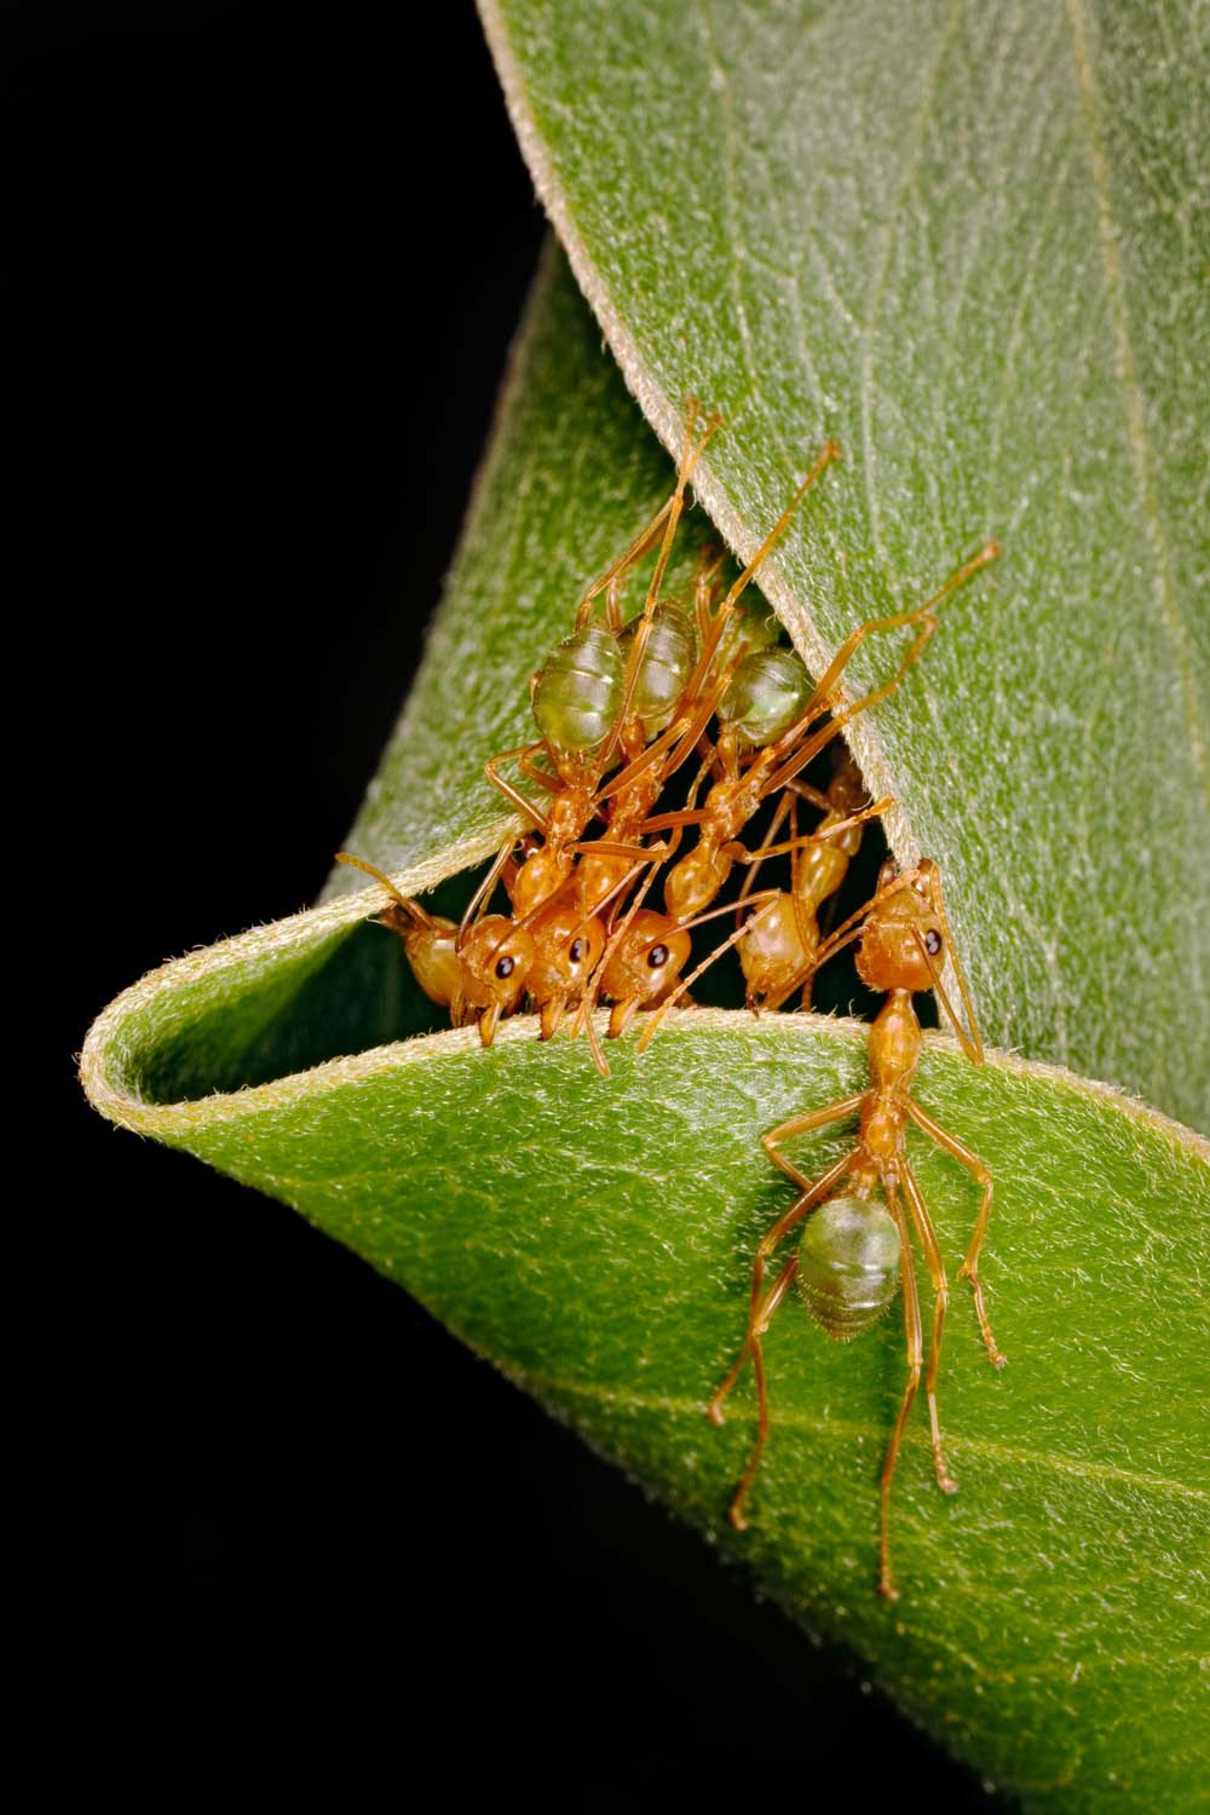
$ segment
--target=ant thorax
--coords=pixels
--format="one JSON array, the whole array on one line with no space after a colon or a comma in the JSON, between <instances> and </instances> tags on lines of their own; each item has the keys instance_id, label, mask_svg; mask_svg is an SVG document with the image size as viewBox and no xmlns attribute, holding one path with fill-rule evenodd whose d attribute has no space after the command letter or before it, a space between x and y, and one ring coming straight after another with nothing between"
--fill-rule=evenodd
<instances>
[{"instance_id":1,"label":"ant thorax","mask_svg":"<svg viewBox=\"0 0 1210 1815\"><path fill-rule=\"evenodd\" d=\"M878 1095L890 1092L903 1095L910 1085L918 1065L922 1042L921 1029L909 991L893 990L870 1030L868 1045L868 1059L872 1092Z\"/></svg>"}]
</instances>

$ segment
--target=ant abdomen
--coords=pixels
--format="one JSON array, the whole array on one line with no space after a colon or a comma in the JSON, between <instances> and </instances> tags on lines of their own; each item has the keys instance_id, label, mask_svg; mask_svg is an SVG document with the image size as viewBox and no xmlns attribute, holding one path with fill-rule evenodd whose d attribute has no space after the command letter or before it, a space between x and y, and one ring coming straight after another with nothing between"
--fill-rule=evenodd
<instances>
[{"instance_id":1,"label":"ant abdomen","mask_svg":"<svg viewBox=\"0 0 1210 1815\"><path fill-rule=\"evenodd\" d=\"M803 1301L812 1318L832 1339L851 1340L874 1324L892 1303L899 1287L900 1239L895 1220L881 1203L844 1194L827 1199L807 1220L799 1248L797 1280Z\"/></svg>"},{"instance_id":2,"label":"ant abdomen","mask_svg":"<svg viewBox=\"0 0 1210 1815\"><path fill-rule=\"evenodd\" d=\"M532 710L541 733L556 751L589 752L601 744L612 730L623 701L625 661L616 637L607 629L594 624L577 631L556 646L534 677L532 685Z\"/></svg>"},{"instance_id":3,"label":"ant abdomen","mask_svg":"<svg viewBox=\"0 0 1210 1815\"><path fill-rule=\"evenodd\" d=\"M720 724L733 730L743 742L759 748L773 743L798 722L813 694L813 683L799 654L787 647L771 647L751 652L741 661L729 683L717 710Z\"/></svg>"},{"instance_id":4,"label":"ant abdomen","mask_svg":"<svg viewBox=\"0 0 1210 1815\"><path fill-rule=\"evenodd\" d=\"M644 739L650 741L669 726L693 672L697 657L697 639L692 621L679 607L662 602L650 616L648 637L638 669L629 709L641 722ZM618 639L623 658L627 658L643 619L641 614L623 628Z\"/></svg>"}]
</instances>

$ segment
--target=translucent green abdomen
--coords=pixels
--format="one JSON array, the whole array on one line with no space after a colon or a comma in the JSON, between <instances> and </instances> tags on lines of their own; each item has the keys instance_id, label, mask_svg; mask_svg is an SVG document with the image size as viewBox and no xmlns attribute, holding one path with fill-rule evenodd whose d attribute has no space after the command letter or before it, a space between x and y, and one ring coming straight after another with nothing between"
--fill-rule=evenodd
<instances>
[{"instance_id":1,"label":"translucent green abdomen","mask_svg":"<svg viewBox=\"0 0 1210 1815\"><path fill-rule=\"evenodd\" d=\"M872 1325L892 1303L899 1285L900 1241L896 1223L883 1205L844 1194L826 1201L807 1220L799 1250L798 1285L809 1313L828 1335L839 1340L851 1339Z\"/></svg>"},{"instance_id":2,"label":"translucent green abdomen","mask_svg":"<svg viewBox=\"0 0 1210 1815\"><path fill-rule=\"evenodd\" d=\"M533 680L532 707L540 732L556 750L589 751L601 743L613 727L622 703L624 662L616 637L601 626L591 626L573 633L553 650Z\"/></svg>"},{"instance_id":3,"label":"translucent green abdomen","mask_svg":"<svg viewBox=\"0 0 1210 1815\"><path fill-rule=\"evenodd\" d=\"M801 715L811 696L812 682L802 661L795 651L782 647L752 652L741 662L728 686L718 710L720 721L733 727L744 741L758 747L766 746L785 733Z\"/></svg>"},{"instance_id":4,"label":"translucent green abdomen","mask_svg":"<svg viewBox=\"0 0 1210 1815\"><path fill-rule=\"evenodd\" d=\"M654 610L631 701L631 711L641 719L645 738L650 741L671 723L676 707L692 674L697 654L696 636L692 621L676 606L661 603ZM619 641L624 663L627 659L642 618L634 618L620 633Z\"/></svg>"}]
</instances>

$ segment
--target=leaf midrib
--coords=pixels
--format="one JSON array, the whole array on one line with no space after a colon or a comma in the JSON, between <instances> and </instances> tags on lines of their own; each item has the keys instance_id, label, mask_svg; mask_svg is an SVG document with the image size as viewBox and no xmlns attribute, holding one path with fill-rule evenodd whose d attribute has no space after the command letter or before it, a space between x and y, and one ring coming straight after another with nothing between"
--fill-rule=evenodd
<instances>
[{"instance_id":1,"label":"leaf midrib","mask_svg":"<svg viewBox=\"0 0 1210 1815\"><path fill-rule=\"evenodd\" d=\"M981 1436L955 1436L946 1432L947 1449L955 1454L966 1453L1082 1479L1114 1482L1210 1507L1210 1493L1169 1477L1139 1473L1116 1465L1008 1445ZM578 1397L643 1413L668 1413L680 1417L702 1417L705 1401L677 1395L650 1395L623 1388L521 1370L520 1374L528 1389L539 1395L546 1393ZM817 1436L882 1442L886 1435L884 1426L847 1419L818 1419L793 1406L778 1409L777 1424ZM908 1447L925 1452L929 1442L922 1432L913 1431L904 1439Z\"/></svg>"}]
</instances>

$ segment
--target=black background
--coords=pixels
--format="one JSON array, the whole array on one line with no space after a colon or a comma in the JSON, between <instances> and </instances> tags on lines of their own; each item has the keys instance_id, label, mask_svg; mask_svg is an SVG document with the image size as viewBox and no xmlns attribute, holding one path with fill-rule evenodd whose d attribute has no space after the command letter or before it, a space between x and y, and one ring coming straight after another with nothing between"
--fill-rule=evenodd
<instances>
[{"instance_id":1,"label":"black background","mask_svg":"<svg viewBox=\"0 0 1210 1815\"><path fill-rule=\"evenodd\" d=\"M456 1792L476 1782L607 1807L675 1790L742 1807L793 1794L810 1806L846 1782L863 1797L930 1795L941 1809L986 1808L983 1790L716 1563L708 1550L437 1328L410 1300L282 1207L100 1121L82 1105L71 1072L88 1020L121 988L162 958L300 908L317 894L395 717L449 556L543 228L470 3L414 10L308 12L218 6L23 8L5 20L19 210L11 286L31 404L22 450L33 573L19 607L27 629L50 633L28 706L41 729L48 796L27 866L51 905L44 923L65 993L38 1017L65 1126L60 1187L47 1209L48 1263L80 1289L62 1351L73 1377L61 1433L76 1491L61 1511L87 1571L94 1530L109 1533L91 1564L123 1605L150 1602L162 1633L147 1670L169 1688L181 1755L217 1766L238 1739L299 1760L328 1740L398 1770L438 1765Z\"/></svg>"}]
</instances>

